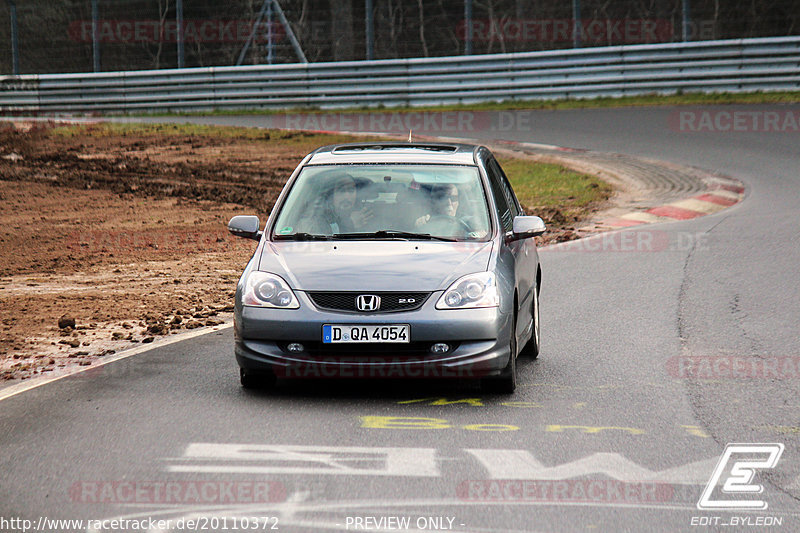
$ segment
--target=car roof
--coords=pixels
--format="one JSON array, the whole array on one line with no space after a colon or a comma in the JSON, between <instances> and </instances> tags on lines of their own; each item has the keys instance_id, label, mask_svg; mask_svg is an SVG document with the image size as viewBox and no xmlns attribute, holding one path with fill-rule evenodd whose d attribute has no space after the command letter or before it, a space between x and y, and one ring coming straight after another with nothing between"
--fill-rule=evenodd
<instances>
[{"instance_id":1,"label":"car roof","mask_svg":"<svg viewBox=\"0 0 800 533\"><path fill-rule=\"evenodd\" d=\"M311 156L305 165L340 164L391 163L408 163L449 164L472 165L476 164L477 152L482 147L475 145L452 143L422 142L374 142L372 143L350 143L324 146L312 152Z\"/></svg>"}]
</instances>

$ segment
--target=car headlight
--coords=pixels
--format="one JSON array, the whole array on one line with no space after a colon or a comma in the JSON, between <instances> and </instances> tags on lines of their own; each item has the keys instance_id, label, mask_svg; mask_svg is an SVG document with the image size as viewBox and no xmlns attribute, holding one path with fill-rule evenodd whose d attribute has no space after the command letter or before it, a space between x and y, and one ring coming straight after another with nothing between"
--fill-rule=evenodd
<instances>
[{"instance_id":1,"label":"car headlight","mask_svg":"<svg viewBox=\"0 0 800 533\"><path fill-rule=\"evenodd\" d=\"M258 271L252 271L248 276L246 280L242 300L244 305L251 306L275 308L288 309L295 309L299 308L299 302L291 289L285 281L279 276L269 273Z\"/></svg>"},{"instance_id":2,"label":"car headlight","mask_svg":"<svg viewBox=\"0 0 800 533\"><path fill-rule=\"evenodd\" d=\"M436 309L460 309L490 307L499 307L499 297L495 275L489 271L460 277L445 291L436 304Z\"/></svg>"}]
</instances>

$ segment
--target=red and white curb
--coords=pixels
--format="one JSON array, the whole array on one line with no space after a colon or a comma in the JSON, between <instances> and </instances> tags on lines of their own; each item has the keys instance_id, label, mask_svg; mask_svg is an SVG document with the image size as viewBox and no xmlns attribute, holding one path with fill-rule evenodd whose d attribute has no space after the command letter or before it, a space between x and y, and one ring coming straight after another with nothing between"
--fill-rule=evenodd
<instances>
[{"instance_id":1,"label":"red and white curb","mask_svg":"<svg viewBox=\"0 0 800 533\"><path fill-rule=\"evenodd\" d=\"M714 177L706 191L701 194L664 205L630 213L609 219L596 222L582 230L618 229L661 222L688 220L716 213L734 205L738 203L744 198L745 188L741 182L732 178Z\"/></svg>"},{"instance_id":2,"label":"red and white curb","mask_svg":"<svg viewBox=\"0 0 800 533\"><path fill-rule=\"evenodd\" d=\"M716 213L740 202L745 197L745 188L742 182L733 178L717 176L710 176L702 178L707 185L703 193L664 205L630 213L599 221L578 229L579 232L594 232L621 229L654 223L687 220ZM497 143L515 146L566 152L587 152L588 150L536 143L502 140Z\"/></svg>"},{"instance_id":3,"label":"red and white curb","mask_svg":"<svg viewBox=\"0 0 800 533\"><path fill-rule=\"evenodd\" d=\"M745 189L741 182L732 178L714 177L705 192L692 197L642 211L637 211L594 223L590 226L580 229L584 230L613 229L628 228L645 224L653 224L659 222L672 222L678 220L688 220L716 213L741 202L744 197Z\"/></svg>"}]
</instances>

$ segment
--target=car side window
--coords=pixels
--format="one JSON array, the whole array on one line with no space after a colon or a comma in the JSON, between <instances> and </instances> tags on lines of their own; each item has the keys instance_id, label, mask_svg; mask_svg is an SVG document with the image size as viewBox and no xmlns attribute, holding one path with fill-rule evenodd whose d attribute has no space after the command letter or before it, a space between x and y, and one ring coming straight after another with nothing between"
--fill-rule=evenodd
<instances>
[{"instance_id":1,"label":"car side window","mask_svg":"<svg viewBox=\"0 0 800 533\"><path fill-rule=\"evenodd\" d=\"M493 164L497 167L497 171L501 178L500 182L502 186L508 203L513 216L515 217L524 214L507 177L502 169L495 159L492 159Z\"/></svg>"},{"instance_id":2,"label":"car side window","mask_svg":"<svg viewBox=\"0 0 800 533\"><path fill-rule=\"evenodd\" d=\"M503 177L499 166L493 158L487 161L487 172L495 202L499 219L504 232L512 231L513 227L513 219L514 215L511 206L514 202L509 203L507 193L504 189L503 184Z\"/></svg>"}]
</instances>

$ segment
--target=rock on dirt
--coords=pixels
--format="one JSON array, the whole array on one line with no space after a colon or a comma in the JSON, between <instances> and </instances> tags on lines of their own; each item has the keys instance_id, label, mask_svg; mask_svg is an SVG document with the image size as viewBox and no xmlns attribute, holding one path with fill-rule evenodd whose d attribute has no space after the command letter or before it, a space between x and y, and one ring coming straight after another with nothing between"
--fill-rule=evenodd
<instances>
[{"instance_id":1,"label":"rock on dirt","mask_svg":"<svg viewBox=\"0 0 800 533\"><path fill-rule=\"evenodd\" d=\"M74 329L76 326L76 320L73 318L66 315L62 315L58 321L58 325L59 329L72 328Z\"/></svg>"}]
</instances>

